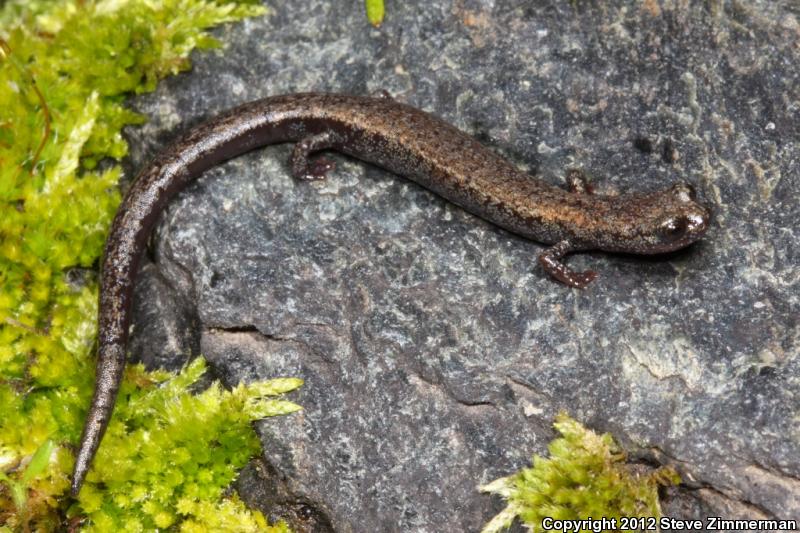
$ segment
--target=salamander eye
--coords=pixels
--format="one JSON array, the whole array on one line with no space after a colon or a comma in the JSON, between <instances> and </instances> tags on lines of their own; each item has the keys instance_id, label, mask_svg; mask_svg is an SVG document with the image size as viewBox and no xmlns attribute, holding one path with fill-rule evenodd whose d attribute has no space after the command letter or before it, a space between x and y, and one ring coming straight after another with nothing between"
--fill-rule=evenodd
<instances>
[{"instance_id":1,"label":"salamander eye","mask_svg":"<svg viewBox=\"0 0 800 533\"><path fill-rule=\"evenodd\" d=\"M687 232L689 222L687 218L682 216L677 217L671 217L662 222L660 228L660 232L665 239L669 241L674 241L683 237Z\"/></svg>"}]
</instances>

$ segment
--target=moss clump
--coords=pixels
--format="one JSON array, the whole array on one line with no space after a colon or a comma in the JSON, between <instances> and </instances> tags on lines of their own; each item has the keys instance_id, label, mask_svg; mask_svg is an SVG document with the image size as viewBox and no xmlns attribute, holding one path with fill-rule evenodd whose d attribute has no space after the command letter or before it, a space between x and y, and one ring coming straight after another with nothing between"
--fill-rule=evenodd
<instances>
[{"instance_id":1,"label":"moss clump","mask_svg":"<svg viewBox=\"0 0 800 533\"><path fill-rule=\"evenodd\" d=\"M89 531L143 531L179 525L181 531L223 530L262 531L268 526L260 513L250 512L236 499L219 501L220 495L250 458L259 451L259 442L251 426L253 420L293 412L300 408L292 402L269 398L292 390L301 385L300 379L285 378L238 386L230 391L223 390L217 382L198 394L188 394L188 389L205 371L204 359L197 359L175 377L163 372L149 373L139 366L128 367L125 383L120 392L118 415L112 420L87 481L78 498L79 510L92 522Z\"/></svg>"},{"instance_id":2,"label":"moss clump","mask_svg":"<svg viewBox=\"0 0 800 533\"><path fill-rule=\"evenodd\" d=\"M248 423L256 417L287 412L294 407L258 398L297 382L258 384L225 393L215 386L193 398L186 389L202 370L199 362L174 378L133 369L128 372L115 417L80 499L71 505L66 496L73 455L92 390L97 297L96 268L106 232L120 199L116 187L121 171L114 163L128 152L120 130L145 118L123 107L126 95L153 90L159 78L189 68L189 51L218 45L204 30L214 25L264 13L256 0L7 0L0 5L0 414L0 531L63 529L65 515L72 517L72 524L98 529L262 530L266 525L261 515L247 511L236 499L218 501L223 489L259 445ZM198 437L203 449L190 445L188 436Z\"/></svg>"},{"instance_id":3,"label":"moss clump","mask_svg":"<svg viewBox=\"0 0 800 533\"><path fill-rule=\"evenodd\" d=\"M534 456L532 467L526 468L511 476L499 479L480 487L481 491L500 495L508 501L507 507L484 527L483 533L494 533L508 528L517 517L530 531L543 531L542 520L547 517L563 520L633 517L661 517L657 486L676 484L681 480L672 468L662 468L646 476L637 475L624 464L625 456L615 444L610 434L598 435L561 413L553 426L563 435L548 445L550 458Z\"/></svg>"},{"instance_id":4,"label":"moss clump","mask_svg":"<svg viewBox=\"0 0 800 533\"><path fill-rule=\"evenodd\" d=\"M365 0L365 5L367 17L371 24L376 27L380 27L383 21L385 13L384 0Z\"/></svg>"}]
</instances>

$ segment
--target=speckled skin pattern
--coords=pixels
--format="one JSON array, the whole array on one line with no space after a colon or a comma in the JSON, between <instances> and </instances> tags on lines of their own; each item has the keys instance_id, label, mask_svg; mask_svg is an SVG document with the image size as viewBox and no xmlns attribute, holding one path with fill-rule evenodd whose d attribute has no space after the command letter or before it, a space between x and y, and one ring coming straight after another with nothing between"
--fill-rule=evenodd
<instances>
[{"instance_id":1,"label":"speckled skin pattern","mask_svg":"<svg viewBox=\"0 0 800 533\"><path fill-rule=\"evenodd\" d=\"M706 232L710 212L696 201L690 185L680 183L664 191L610 196L593 195L578 172L568 174L569 190L534 179L463 132L420 110L394 101L387 95L372 97L309 93L271 97L239 106L196 128L168 148L141 172L120 206L105 247L99 305L99 347L95 391L82 436L72 481L73 495L79 491L110 418L124 368L132 294L137 267L152 228L170 198L209 167L253 149L275 143L296 142L291 161L292 173L300 179L320 179L333 166L324 160L309 161L311 153L329 148L372 163L412 180L481 217L521 236L553 245L538 256L546 271L569 286L584 287L597 276L593 271L574 272L559 260L566 254L580 249L650 254L677 250L695 241Z\"/></svg>"}]
</instances>

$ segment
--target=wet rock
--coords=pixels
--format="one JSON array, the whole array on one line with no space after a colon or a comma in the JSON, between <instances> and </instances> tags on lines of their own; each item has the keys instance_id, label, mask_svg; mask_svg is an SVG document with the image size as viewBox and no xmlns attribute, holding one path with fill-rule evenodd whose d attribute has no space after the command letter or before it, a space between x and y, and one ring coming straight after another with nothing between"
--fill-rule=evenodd
<instances>
[{"instance_id":1,"label":"wet rock","mask_svg":"<svg viewBox=\"0 0 800 533\"><path fill-rule=\"evenodd\" d=\"M170 205L154 237L153 270L145 274L175 291L175 300L188 303L196 323L175 317L187 305L161 305L149 282L140 283L132 350L162 354L167 333L150 335L153 325L172 324L173 337L202 352L225 382L297 375L307 381L293 398L304 412L258 423L268 476L246 472L238 489L250 504L309 517L310 529L339 531L476 531L503 506L475 487L527 464L554 436L551 420L562 409L598 431L611 431L629 452L655 464L675 464L686 484L667 493L665 512L681 519L714 516L792 518L800 515L800 13L787 2L392 2L382 29L370 28L358 4L334 7L334 1L274 4L270 16L221 29L225 52L197 56L193 72L170 79L134 105L154 117L146 126L128 131L133 147L130 168L138 168L180 131L235 104L267 95L312 90L366 94L385 89L399 99L443 117L547 181L562 182L565 168L581 167L591 174L598 193L658 189L683 179L695 185L713 208L716 218L705 240L678 254L653 258L599 254L575 255L575 267L593 267L601 276L590 288L579 292L554 283L535 264L541 245L510 235L446 202L412 183L358 161L335 155L337 169L325 183L291 180L286 162L289 146L268 147L209 171Z\"/></svg>"}]
</instances>

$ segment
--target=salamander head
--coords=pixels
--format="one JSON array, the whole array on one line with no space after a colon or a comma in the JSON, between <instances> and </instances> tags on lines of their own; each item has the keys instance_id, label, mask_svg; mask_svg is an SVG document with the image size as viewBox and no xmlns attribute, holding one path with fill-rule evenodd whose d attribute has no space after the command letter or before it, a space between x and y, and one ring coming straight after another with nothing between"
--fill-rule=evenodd
<instances>
[{"instance_id":1,"label":"salamander head","mask_svg":"<svg viewBox=\"0 0 800 533\"><path fill-rule=\"evenodd\" d=\"M625 203L621 208L636 229L634 233L619 238L616 251L629 252L641 254L655 254L669 252L685 247L702 237L708 229L711 216L709 209L696 201L695 191L689 184L681 182L668 189L642 196Z\"/></svg>"}]
</instances>

